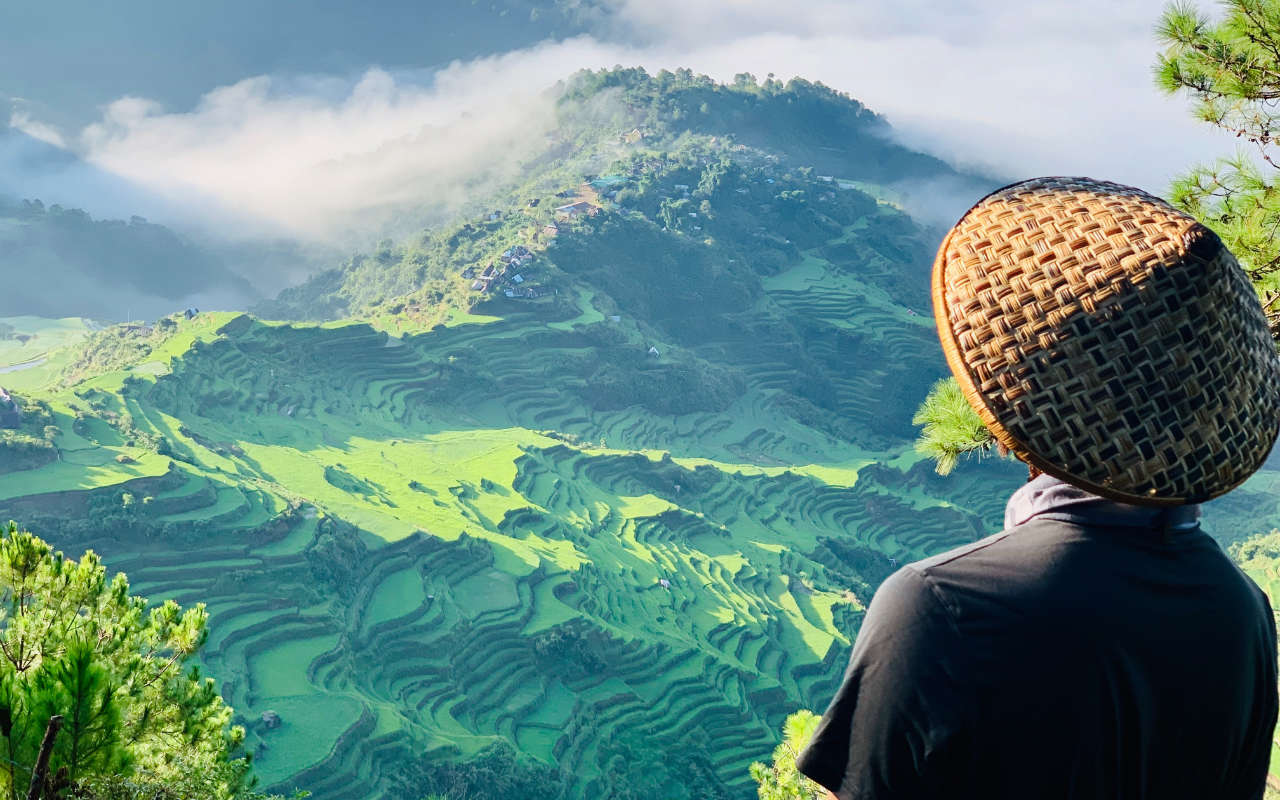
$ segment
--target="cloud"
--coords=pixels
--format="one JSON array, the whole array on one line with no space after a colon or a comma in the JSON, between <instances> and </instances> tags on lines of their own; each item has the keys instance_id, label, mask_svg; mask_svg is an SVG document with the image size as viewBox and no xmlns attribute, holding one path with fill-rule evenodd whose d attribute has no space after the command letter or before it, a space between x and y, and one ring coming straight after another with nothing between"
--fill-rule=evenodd
<instances>
[{"instance_id":1,"label":"cloud","mask_svg":"<svg viewBox=\"0 0 1280 800\"><path fill-rule=\"evenodd\" d=\"M521 161L538 151L554 124L554 97L546 91L576 63L600 60L606 49L589 39L533 48L451 66L426 75L371 69L352 81L323 76L286 80L262 76L210 91L190 112L167 112L149 99L126 97L107 105L101 119L73 138L73 148L91 165L147 190L169 206L159 217L201 221L246 235L283 234L331 242L380 228L395 212L413 204L443 212L457 207L516 174Z\"/></svg>"},{"instance_id":2,"label":"cloud","mask_svg":"<svg viewBox=\"0 0 1280 800\"><path fill-rule=\"evenodd\" d=\"M1087 0L1011 5L1005 0L963 0L950 4L905 0L852 3L821 0L798 5L756 0L621 0L615 13L651 45L653 60L678 61L723 79L742 71L806 76L846 91L888 117L905 143L1012 180L1039 174L1083 174L1131 183L1159 192L1191 163L1211 159L1234 149L1234 139L1190 118L1184 99L1165 96L1155 89L1152 70L1159 47L1154 34L1164 0Z\"/></svg>"},{"instance_id":3,"label":"cloud","mask_svg":"<svg viewBox=\"0 0 1280 800\"><path fill-rule=\"evenodd\" d=\"M593 37L578 37L416 73L371 69L358 77L256 77L210 91L193 110L169 111L143 98L122 98L105 109L101 120L75 135L63 134L27 115L13 118L17 127L46 142L64 142L95 168L148 191L155 202L138 212L160 220L200 220L240 234L284 233L317 241L340 242L351 235L376 230L404 205L447 213L515 174L555 123L549 87L577 69L639 64L651 70L686 66L725 80L740 72L817 79L852 95L888 117L905 143L1009 180L1040 174L1082 174L1128 182L1160 193L1187 165L1231 151L1233 141L1189 117L1183 99L1163 97L1154 87L1150 70L1158 48L1153 33L1164 0L1094 0L1023 4L1012 14L1007 0L963 0L941 6L919 0L779 4L771 0L611 0L607 20Z\"/></svg>"},{"instance_id":4,"label":"cloud","mask_svg":"<svg viewBox=\"0 0 1280 800\"><path fill-rule=\"evenodd\" d=\"M52 126L41 122L33 118L29 112L24 110L14 110L9 121L11 127L25 134L30 138L58 148L66 149L66 143L60 132Z\"/></svg>"}]
</instances>

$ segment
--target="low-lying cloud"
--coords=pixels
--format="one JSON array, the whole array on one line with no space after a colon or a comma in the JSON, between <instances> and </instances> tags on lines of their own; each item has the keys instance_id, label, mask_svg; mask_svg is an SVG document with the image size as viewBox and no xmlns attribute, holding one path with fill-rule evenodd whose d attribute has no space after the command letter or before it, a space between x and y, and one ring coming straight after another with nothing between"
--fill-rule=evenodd
<instances>
[{"instance_id":1,"label":"low-lying cloud","mask_svg":"<svg viewBox=\"0 0 1280 800\"><path fill-rule=\"evenodd\" d=\"M388 213L412 203L449 208L513 175L521 160L538 150L554 123L553 98L545 91L563 72L563 46L538 48L446 68L421 81L373 68L354 81L326 78L285 81L261 76L210 91L192 111L172 113L145 99L125 97L106 107L102 119L67 140L86 162L150 192L168 206L169 215L189 221L199 219L248 234L286 234L332 241L383 224ZM35 127L29 118L14 117L12 125L47 142L63 134Z\"/></svg>"},{"instance_id":2,"label":"low-lying cloud","mask_svg":"<svg viewBox=\"0 0 1280 800\"><path fill-rule=\"evenodd\" d=\"M27 114L14 114L11 124L46 143L66 146L94 167L152 195L152 218L210 222L235 233L282 233L329 243L378 228L397 207L414 206L449 211L516 173L521 161L537 151L554 125L553 100L545 90L577 69L636 63L652 70L686 66L724 80L739 72L808 77L848 92L888 117L906 142L965 166L1012 179L1038 174L1083 174L1127 182L1162 193L1177 172L1230 150L1231 141L1189 118L1183 100L1159 95L1150 75L1157 48L1153 33L1163 3L1146 0L1084 0L1020 6L1014 14L1005 0L969 0L944 7L918 0L857 3L818 0L798 6L763 0L616 0L596 36L552 42L416 75L372 69L354 79L256 77L210 91L193 110L170 111L142 98L123 98L106 108L100 121L79 132L58 131ZM48 198L75 205L78 198Z\"/></svg>"}]
</instances>

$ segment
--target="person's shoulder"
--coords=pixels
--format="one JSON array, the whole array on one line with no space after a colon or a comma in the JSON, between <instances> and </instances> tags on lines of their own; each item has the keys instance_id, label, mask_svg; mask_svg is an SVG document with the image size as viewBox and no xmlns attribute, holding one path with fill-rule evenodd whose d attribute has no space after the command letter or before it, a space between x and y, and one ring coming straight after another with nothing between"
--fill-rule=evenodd
<instances>
[{"instance_id":1,"label":"person's shoulder","mask_svg":"<svg viewBox=\"0 0 1280 800\"><path fill-rule=\"evenodd\" d=\"M879 620L893 619L898 626L936 625L940 623L948 626L953 610L931 575L919 567L926 562L921 561L902 566L885 580L876 591L869 609L869 617Z\"/></svg>"},{"instance_id":2,"label":"person's shoulder","mask_svg":"<svg viewBox=\"0 0 1280 800\"><path fill-rule=\"evenodd\" d=\"M1228 562L1231 571L1247 596L1249 601L1256 609L1259 614L1266 618L1271 619L1274 614L1271 599L1254 578L1241 567L1233 561L1224 553L1222 558Z\"/></svg>"},{"instance_id":3,"label":"person's shoulder","mask_svg":"<svg viewBox=\"0 0 1280 800\"><path fill-rule=\"evenodd\" d=\"M1010 535L1014 529L1007 529L971 543L963 545L933 556L910 563L903 569L909 569L927 578L932 572L954 563L994 549L998 550L1008 546Z\"/></svg>"}]
</instances>

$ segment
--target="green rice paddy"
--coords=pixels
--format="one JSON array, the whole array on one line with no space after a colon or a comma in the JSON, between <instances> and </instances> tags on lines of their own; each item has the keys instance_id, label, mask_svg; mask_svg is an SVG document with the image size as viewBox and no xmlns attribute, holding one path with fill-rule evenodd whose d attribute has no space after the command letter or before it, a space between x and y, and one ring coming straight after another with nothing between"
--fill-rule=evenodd
<instances>
[{"instance_id":1,"label":"green rice paddy","mask_svg":"<svg viewBox=\"0 0 1280 800\"><path fill-rule=\"evenodd\" d=\"M0 516L78 519L88 503L124 502L139 535L52 537L66 551L91 546L147 596L210 605L210 638L201 658L245 723L263 783L276 789L309 788L319 798L389 798L390 774L409 757L467 757L500 740L567 773L578 797L605 797L626 778L608 743L635 735L662 749L695 734L705 742L715 777L738 797L752 794L746 765L767 757L789 711L824 706L838 682L869 591L895 564L940 551L993 530L1018 471L995 464L969 467L943 482L912 452L910 439L871 426L889 405L911 402L901 378L939 361L930 323L895 304L870 272L851 275L816 253L768 281L756 309L803 325L807 351L825 363L847 365L833 380L830 414L869 425L864 437L843 440L782 410L779 401L797 366L767 341L706 340L697 352L723 359L744 375L745 391L723 410L677 415L590 407L564 367L565 358L590 346L592 326L615 326L596 308L591 287L574 287L577 312L556 318L545 304L497 306L471 320L396 337L369 325L288 325L229 315L201 315L139 367L40 392L58 414L60 460L40 469L0 475ZM1264 471L1229 502L1210 509L1210 522L1254 532L1280 521L1275 472ZM128 413L136 430L164 439L164 454L128 443L108 413ZM72 416L92 400L102 408L77 425ZM580 643L562 651L547 648L558 635ZM274 729L260 721L269 709L283 721Z\"/></svg>"}]
</instances>

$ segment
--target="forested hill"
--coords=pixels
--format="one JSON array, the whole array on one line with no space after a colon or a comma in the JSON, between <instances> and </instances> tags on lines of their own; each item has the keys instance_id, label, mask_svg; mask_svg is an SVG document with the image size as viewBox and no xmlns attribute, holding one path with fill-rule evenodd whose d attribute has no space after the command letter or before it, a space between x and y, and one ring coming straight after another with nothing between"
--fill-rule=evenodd
<instances>
[{"instance_id":1,"label":"forested hill","mask_svg":"<svg viewBox=\"0 0 1280 800\"><path fill-rule=\"evenodd\" d=\"M959 173L939 160L893 143L888 123L851 97L803 79L759 81L743 73L729 86L686 70L651 75L639 68L579 73L557 88L558 128L546 137L545 147L526 164L519 180L496 196L474 197L469 217L397 245L387 242L373 254L358 256L261 308L264 314L297 318L334 318L367 313L372 305L418 293L460 304L452 279L468 265L482 269L510 243L548 241L551 227L567 220L558 209L581 201L640 236L646 222L662 232L683 234L649 242L652 258L672 247L689 249L679 260L719 259L742 276L771 274L799 257L799 252L877 204L867 192L889 200L916 193L951 192L959 205L995 186L995 180ZM892 254L917 260L902 280L919 280L938 233L922 233L914 255ZM874 238L919 226L899 212L896 220L867 233Z\"/></svg>"},{"instance_id":2,"label":"forested hill","mask_svg":"<svg viewBox=\"0 0 1280 800\"><path fill-rule=\"evenodd\" d=\"M228 269L216 256L166 228L136 216L128 220L95 220L82 210L45 205L37 199L18 201L0 198L0 267L3 271L3 284L0 288L0 315L80 316L110 320L152 318L193 305L236 307L252 303L258 295L248 282Z\"/></svg>"},{"instance_id":3,"label":"forested hill","mask_svg":"<svg viewBox=\"0 0 1280 800\"><path fill-rule=\"evenodd\" d=\"M945 481L913 449L912 411L945 369L928 309L928 264L940 233L908 215L896 199L935 178L970 180L881 138L882 121L850 99L813 84L742 81L727 87L693 75L621 71L580 75L561 89L561 124L515 186L475 200L468 216L358 257L284 294L261 314L205 313L93 330L69 321L0 318L0 383L11 397L0 411L0 519L14 517L67 552L90 545L143 596L209 605L209 641L201 658L244 725L264 786L339 800L416 797L743 800L755 795L747 765L768 757L788 712L824 705L838 683L867 600L896 565L975 539L999 525L1004 499L1026 474L1001 459L965 463ZM1277 472L1270 468L1208 509L1208 525L1238 537L1280 524Z\"/></svg>"}]
</instances>

